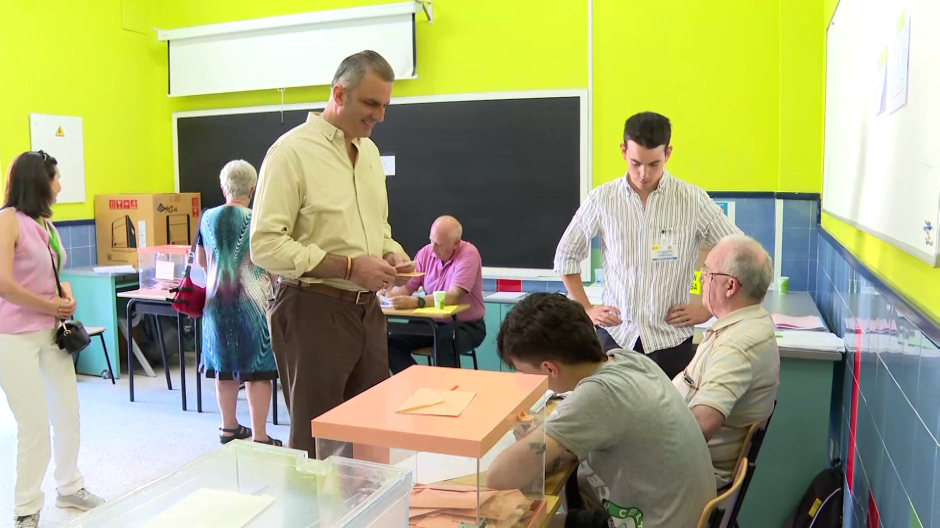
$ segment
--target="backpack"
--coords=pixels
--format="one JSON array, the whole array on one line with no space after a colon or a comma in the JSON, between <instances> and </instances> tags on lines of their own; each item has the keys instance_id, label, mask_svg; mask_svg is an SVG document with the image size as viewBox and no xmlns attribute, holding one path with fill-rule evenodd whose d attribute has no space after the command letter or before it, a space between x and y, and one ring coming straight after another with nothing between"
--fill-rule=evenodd
<instances>
[{"instance_id":1,"label":"backpack","mask_svg":"<svg viewBox=\"0 0 940 528\"><path fill-rule=\"evenodd\" d=\"M785 524L785 528L836 528L842 526L844 472L837 460L834 467L828 468L816 475L800 502Z\"/></svg>"}]
</instances>

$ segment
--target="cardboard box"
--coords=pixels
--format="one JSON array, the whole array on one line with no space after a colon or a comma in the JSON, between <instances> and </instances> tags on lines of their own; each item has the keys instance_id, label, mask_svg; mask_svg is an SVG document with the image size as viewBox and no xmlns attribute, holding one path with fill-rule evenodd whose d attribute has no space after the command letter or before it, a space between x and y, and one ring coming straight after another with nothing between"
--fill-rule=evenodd
<instances>
[{"instance_id":1,"label":"cardboard box","mask_svg":"<svg viewBox=\"0 0 940 528\"><path fill-rule=\"evenodd\" d=\"M138 248L165 245L193 245L201 217L201 197L199 193L168 193L164 194L138 194L96 195L95 200L95 216L99 266L128 264L138 268Z\"/></svg>"}]
</instances>

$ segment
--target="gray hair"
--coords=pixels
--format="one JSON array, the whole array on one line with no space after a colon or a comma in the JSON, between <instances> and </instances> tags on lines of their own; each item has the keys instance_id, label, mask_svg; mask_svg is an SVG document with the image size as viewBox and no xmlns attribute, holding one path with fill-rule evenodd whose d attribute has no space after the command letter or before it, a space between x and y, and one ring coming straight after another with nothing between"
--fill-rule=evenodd
<instances>
[{"instance_id":1,"label":"gray hair","mask_svg":"<svg viewBox=\"0 0 940 528\"><path fill-rule=\"evenodd\" d=\"M252 189L256 186L258 178L256 169L249 163L243 160L235 160L227 163L222 169L220 175L220 181L222 189L229 198L244 198L249 196Z\"/></svg>"},{"instance_id":2,"label":"gray hair","mask_svg":"<svg viewBox=\"0 0 940 528\"><path fill-rule=\"evenodd\" d=\"M382 80L392 83L395 79L394 71L388 62L377 52L370 50L365 50L347 57L340 64L335 73L331 87L341 85L351 91L357 87L369 71L376 73Z\"/></svg>"},{"instance_id":3,"label":"gray hair","mask_svg":"<svg viewBox=\"0 0 940 528\"><path fill-rule=\"evenodd\" d=\"M773 279L774 270L772 258L759 242L752 238L744 235L729 235L720 241L730 245L729 251L724 264L724 272L736 278L740 284L744 295L753 300L758 301L763 300Z\"/></svg>"}]
</instances>

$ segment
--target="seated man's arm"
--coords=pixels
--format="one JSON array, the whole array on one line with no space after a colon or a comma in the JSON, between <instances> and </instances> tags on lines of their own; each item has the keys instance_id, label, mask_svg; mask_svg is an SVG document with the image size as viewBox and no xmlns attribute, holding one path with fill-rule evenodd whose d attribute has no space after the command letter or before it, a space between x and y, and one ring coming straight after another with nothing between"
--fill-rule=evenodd
<instances>
[{"instance_id":1,"label":"seated man's arm","mask_svg":"<svg viewBox=\"0 0 940 528\"><path fill-rule=\"evenodd\" d=\"M539 428L533 432L503 451L494 461L487 471L486 482L487 487L498 490L510 490L526 488L535 482L543 475L553 472L565 461L574 461L578 459L558 442Z\"/></svg>"},{"instance_id":2,"label":"seated man's arm","mask_svg":"<svg viewBox=\"0 0 940 528\"><path fill-rule=\"evenodd\" d=\"M702 430L705 440L709 441L712 437L720 428L723 424L726 416L719 411L707 405L695 405L691 410Z\"/></svg>"},{"instance_id":3,"label":"seated man's arm","mask_svg":"<svg viewBox=\"0 0 940 528\"><path fill-rule=\"evenodd\" d=\"M550 473L566 461L573 462L587 457L589 453L615 444L623 440L623 421L610 421L610 415L623 409L615 403L615 397L609 388L599 382L585 381L565 399L543 425L500 454L488 470L488 486L498 489L517 489L526 487L537 479L541 470ZM542 456L537 453L544 441L545 465L539 464Z\"/></svg>"},{"instance_id":4,"label":"seated man's arm","mask_svg":"<svg viewBox=\"0 0 940 528\"><path fill-rule=\"evenodd\" d=\"M718 345L712 348L707 359L698 390L689 404L692 412L700 426L707 442L722 426L737 402L749 388L752 380L752 366L750 358L741 350L735 347L726 345Z\"/></svg>"}]
</instances>

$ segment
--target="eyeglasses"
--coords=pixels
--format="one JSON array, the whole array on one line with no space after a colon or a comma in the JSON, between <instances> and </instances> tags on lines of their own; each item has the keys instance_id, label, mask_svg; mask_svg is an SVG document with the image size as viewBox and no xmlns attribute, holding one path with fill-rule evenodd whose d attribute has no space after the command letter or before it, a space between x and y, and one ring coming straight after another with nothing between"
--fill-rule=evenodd
<instances>
[{"instance_id":1,"label":"eyeglasses","mask_svg":"<svg viewBox=\"0 0 940 528\"><path fill-rule=\"evenodd\" d=\"M724 273L714 272L710 272L707 268L703 267L700 271L700 276L703 282L704 282L706 275L710 276L712 278L715 276L723 276L728 277L737 281L741 286L741 281L736 277L730 274Z\"/></svg>"}]
</instances>

